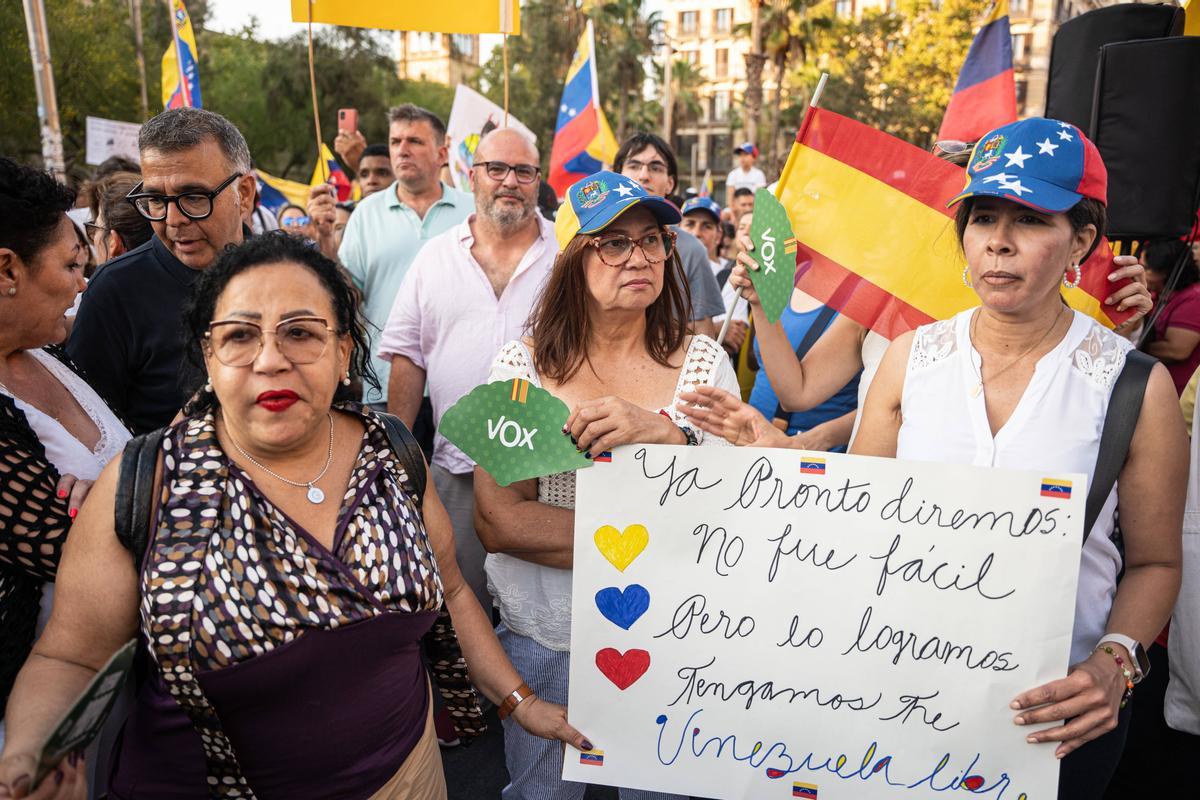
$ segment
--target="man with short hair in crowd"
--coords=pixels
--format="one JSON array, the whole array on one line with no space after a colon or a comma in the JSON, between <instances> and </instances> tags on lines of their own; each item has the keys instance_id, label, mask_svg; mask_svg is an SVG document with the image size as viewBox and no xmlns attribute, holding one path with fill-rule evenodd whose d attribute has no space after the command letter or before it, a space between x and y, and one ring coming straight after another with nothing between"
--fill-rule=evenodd
<instances>
[{"instance_id":1,"label":"man with short hair in crowd","mask_svg":"<svg viewBox=\"0 0 1200 800\"><path fill-rule=\"evenodd\" d=\"M730 209L731 213L731 219L729 220L732 224L736 225L743 215L753 211L754 205L754 190L744 187L736 190L733 194L733 202Z\"/></svg>"},{"instance_id":2,"label":"man with short hair in crowd","mask_svg":"<svg viewBox=\"0 0 1200 800\"><path fill-rule=\"evenodd\" d=\"M751 195L760 188L766 187L768 183L764 172L755 165L758 155L758 149L752 142L746 142L736 147L734 153L738 165L728 173L726 181L726 205L736 213L734 206L734 198L737 191L744 189L748 189Z\"/></svg>"},{"instance_id":3,"label":"man with short hair in crowd","mask_svg":"<svg viewBox=\"0 0 1200 800\"><path fill-rule=\"evenodd\" d=\"M401 287L381 339L379 355L392 361L387 408L411 426L418 412L423 387L428 384L435 426L449 407L486 380L494 357L506 342L522 337L526 322L550 272L558 250L552 225L538 211L539 153L522 133L510 128L490 131L479 142L470 176L476 210L468 219L426 243ZM485 551L474 528L473 460L438 433L430 468L438 494L452 521L460 570L486 610L493 608L484 571Z\"/></svg>"},{"instance_id":4,"label":"man with short hair in crowd","mask_svg":"<svg viewBox=\"0 0 1200 800\"><path fill-rule=\"evenodd\" d=\"M371 144L364 149L358 163L356 170L357 178L361 191L360 200L390 187L396 181L390 158L388 144Z\"/></svg>"},{"instance_id":5,"label":"man with short hair in crowd","mask_svg":"<svg viewBox=\"0 0 1200 800\"><path fill-rule=\"evenodd\" d=\"M651 194L666 198L674 192L678 184L677 162L673 151L663 139L652 133L638 132L629 137L621 146L614 160L613 170L638 182ZM694 332L715 337L718 332L711 319L724 313L720 291L710 266L705 246L692 235L678 226L672 226L677 235L676 248L682 261L690 292L692 306L690 318Z\"/></svg>"},{"instance_id":6,"label":"man with short hair in crowd","mask_svg":"<svg viewBox=\"0 0 1200 800\"><path fill-rule=\"evenodd\" d=\"M380 391L364 386L364 401L381 411L386 407L390 362L378 357L379 333L386 323L398 290L415 257L427 241L459 224L475 210L473 197L440 181L441 166L446 163L448 146L444 124L434 113L410 103L389 110L389 153L396 180L390 189L373 194L358 204L345 229L337 255L361 292L374 370L381 381ZM428 453L432 445L431 410L426 399L413 431Z\"/></svg>"},{"instance_id":7,"label":"man with short hair in crowd","mask_svg":"<svg viewBox=\"0 0 1200 800\"><path fill-rule=\"evenodd\" d=\"M681 209L683 216L681 227L696 237L706 249L710 265L721 291L723 304L726 310L713 318L715 326L722 327L728 310L736 305L737 293L727 281L731 266L724 261L719 254L724 237L722 210L718 204L709 197L696 197L687 201ZM735 359L748 331L749 323L749 305L741 302L735 309L734 316L722 345Z\"/></svg>"},{"instance_id":8,"label":"man with short hair in crowd","mask_svg":"<svg viewBox=\"0 0 1200 800\"><path fill-rule=\"evenodd\" d=\"M180 378L185 359L180 322L183 306L200 271L210 266L226 246L243 242L244 224L253 209L256 185L246 141L238 129L222 116L202 109L184 107L165 111L143 124L139 134L142 182L130 196L139 212L149 221L155 235L147 242L113 260L94 277L83 296L67 345L68 354L82 369L91 384L138 434L167 425L186 401Z\"/></svg>"}]
</instances>

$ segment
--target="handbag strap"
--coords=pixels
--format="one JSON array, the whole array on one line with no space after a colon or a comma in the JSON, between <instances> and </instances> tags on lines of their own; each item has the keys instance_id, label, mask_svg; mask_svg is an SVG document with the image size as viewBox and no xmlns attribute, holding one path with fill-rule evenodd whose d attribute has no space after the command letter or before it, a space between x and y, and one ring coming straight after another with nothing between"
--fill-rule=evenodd
<instances>
[{"instance_id":1,"label":"handbag strap","mask_svg":"<svg viewBox=\"0 0 1200 800\"><path fill-rule=\"evenodd\" d=\"M1103 425L1095 468L1087 497L1083 538L1084 545L1126 461L1151 371L1157 360L1143 353L1133 350L1127 353L1124 366L1116 381L1110 398Z\"/></svg>"},{"instance_id":2,"label":"handbag strap","mask_svg":"<svg viewBox=\"0 0 1200 800\"><path fill-rule=\"evenodd\" d=\"M165 427L132 438L126 443L121 460L115 497L115 530L118 539L134 558L135 566L140 565L148 544L152 495L160 447L167 430Z\"/></svg>"},{"instance_id":3,"label":"handbag strap","mask_svg":"<svg viewBox=\"0 0 1200 800\"><path fill-rule=\"evenodd\" d=\"M827 327L837 313L836 309L826 305L822 307L818 314L795 349L797 361L802 361L809 351L824 332ZM791 412L786 411L780 402L775 412L774 418L788 420Z\"/></svg>"},{"instance_id":4,"label":"handbag strap","mask_svg":"<svg viewBox=\"0 0 1200 800\"><path fill-rule=\"evenodd\" d=\"M413 485L415 506L420 510L427 481L427 470L422 451L418 442L403 421L398 416L376 411L376 416L380 419L393 451L403 466Z\"/></svg>"}]
</instances>

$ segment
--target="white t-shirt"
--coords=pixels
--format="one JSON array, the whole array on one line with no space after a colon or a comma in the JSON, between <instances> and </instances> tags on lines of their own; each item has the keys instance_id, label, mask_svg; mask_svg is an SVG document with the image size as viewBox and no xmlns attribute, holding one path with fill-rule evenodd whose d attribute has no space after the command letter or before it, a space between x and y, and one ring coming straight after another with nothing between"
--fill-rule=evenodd
<instances>
[{"instance_id":1,"label":"white t-shirt","mask_svg":"<svg viewBox=\"0 0 1200 800\"><path fill-rule=\"evenodd\" d=\"M501 552L487 555L485 565L489 591L494 598L504 625L514 633L531 638L548 649L563 652L570 651L572 571L539 565ZM702 384L712 385L735 394L740 392L734 370L723 350L710 337L699 335L693 337L685 357L671 405L662 410L677 424L686 423L686 419L675 407L679 394ZM521 341L513 341L504 346L493 363L488 383L523 378L536 386L541 386L529 349ZM573 509L575 505L575 472L571 471L538 478L538 501L555 507ZM729 446L725 440L694 428L700 446Z\"/></svg>"},{"instance_id":2,"label":"white t-shirt","mask_svg":"<svg viewBox=\"0 0 1200 800\"><path fill-rule=\"evenodd\" d=\"M738 167L729 172L726 181L726 185L735 191L741 188L747 188L753 191L767 186L767 180L763 171L756 167L751 167L748 171Z\"/></svg>"},{"instance_id":3,"label":"white t-shirt","mask_svg":"<svg viewBox=\"0 0 1200 800\"><path fill-rule=\"evenodd\" d=\"M969 328L974 308L948 319L918 328L912 344L903 388L897 458L1054 472L1086 473L1090 484L1095 467L1101 433L1111 393L1132 344L1077 311L1063 340L1037 362L1034 375L1008 421L993 438L985 407L986 391L970 396L978 383L981 359L969 340ZM1082 550L1070 663L1084 661L1105 632L1121 566L1121 554L1112 540L1118 492L1114 485Z\"/></svg>"}]
</instances>

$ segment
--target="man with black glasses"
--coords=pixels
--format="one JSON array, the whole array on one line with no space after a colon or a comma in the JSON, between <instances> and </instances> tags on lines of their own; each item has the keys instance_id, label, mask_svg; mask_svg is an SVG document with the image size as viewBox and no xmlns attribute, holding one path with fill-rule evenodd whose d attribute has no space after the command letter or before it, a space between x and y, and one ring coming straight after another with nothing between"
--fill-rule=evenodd
<instances>
[{"instance_id":1,"label":"man with black glasses","mask_svg":"<svg viewBox=\"0 0 1200 800\"><path fill-rule=\"evenodd\" d=\"M185 401L180 378L185 365L180 322L183 305L200 270L207 268L227 245L243 242L244 224L253 209L256 185L247 144L235 125L217 114L197 108L168 109L144 124L139 135L142 182L129 193L128 200L150 223L155 235L146 243L109 262L85 290L66 349L92 385L139 434L168 424Z\"/></svg>"},{"instance_id":2,"label":"man with black glasses","mask_svg":"<svg viewBox=\"0 0 1200 800\"><path fill-rule=\"evenodd\" d=\"M435 425L448 408L479 384L486 382L493 358L504 344L523 335L525 322L540 295L558 250L552 225L538 212L539 156L534 145L514 129L496 129L478 143L471 178L476 214L425 244L401 286L380 341L379 354L392 362L387 408L411 426L420 408L422 389L427 381ZM484 573L485 552L474 529L473 461L440 434L436 435L430 469L441 500L450 515L455 534L457 559L463 575L487 611L492 607Z\"/></svg>"}]
</instances>

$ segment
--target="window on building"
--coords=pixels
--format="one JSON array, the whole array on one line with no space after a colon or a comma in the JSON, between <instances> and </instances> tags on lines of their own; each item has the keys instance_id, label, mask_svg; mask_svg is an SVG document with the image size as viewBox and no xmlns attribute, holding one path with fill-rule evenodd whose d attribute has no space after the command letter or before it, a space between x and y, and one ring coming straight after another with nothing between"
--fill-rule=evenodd
<instances>
[{"instance_id":1,"label":"window on building","mask_svg":"<svg viewBox=\"0 0 1200 800\"><path fill-rule=\"evenodd\" d=\"M1021 61L1026 59L1030 56L1032 41L1032 34L1028 33L1021 33L1012 35L1012 48L1014 61Z\"/></svg>"},{"instance_id":2,"label":"window on building","mask_svg":"<svg viewBox=\"0 0 1200 800\"><path fill-rule=\"evenodd\" d=\"M696 66L699 64L699 59L700 53L697 49L683 52L682 54L683 58L689 65Z\"/></svg>"},{"instance_id":3,"label":"window on building","mask_svg":"<svg viewBox=\"0 0 1200 800\"><path fill-rule=\"evenodd\" d=\"M681 34L694 34L698 33L699 11L684 11L679 13L679 28Z\"/></svg>"},{"instance_id":4,"label":"window on building","mask_svg":"<svg viewBox=\"0 0 1200 800\"><path fill-rule=\"evenodd\" d=\"M836 16L848 18L853 17L854 11L854 0L835 0L835 6L834 8Z\"/></svg>"},{"instance_id":5,"label":"window on building","mask_svg":"<svg viewBox=\"0 0 1200 800\"><path fill-rule=\"evenodd\" d=\"M472 58L474 55L475 43L475 37L468 34L454 34L450 36L451 42L452 54L461 58Z\"/></svg>"},{"instance_id":6,"label":"window on building","mask_svg":"<svg viewBox=\"0 0 1200 800\"><path fill-rule=\"evenodd\" d=\"M1015 82L1015 91L1018 114L1023 114L1027 96L1027 81L1023 78L1018 78Z\"/></svg>"},{"instance_id":7,"label":"window on building","mask_svg":"<svg viewBox=\"0 0 1200 800\"><path fill-rule=\"evenodd\" d=\"M728 120L730 108L730 93L727 91L719 91L714 93L712 100L712 112L711 116L714 121L723 122Z\"/></svg>"},{"instance_id":8,"label":"window on building","mask_svg":"<svg viewBox=\"0 0 1200 800\"><path fill-rule=\"evenodd\" d=\"M1010 0L1010 16L1028 16L1029 4L1028 0Z\"/></svg>"},{"instance_id":9,"label":"window on building","mask_svg":"<svg viewBox=\"0 0 1200 800\"><path fill-rule=\"evenodd\" d=\"M717 9L713 11L713 32L723 34L732 32L733 8L725 8L723 9Z\"/></svg>"},{"instance_id":10,"label":"window on building","mask_svg":"<svg viewBox=\"0 0 1200 800\"><path fill-rule=\"evenodd\" d=\"M729 52L728 48L720 48L715 51L715 72L714 76L717 78L724 78L728 76L729 66Z\"/></svg>"}]
</instances>

